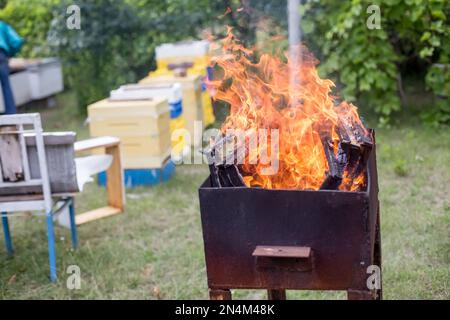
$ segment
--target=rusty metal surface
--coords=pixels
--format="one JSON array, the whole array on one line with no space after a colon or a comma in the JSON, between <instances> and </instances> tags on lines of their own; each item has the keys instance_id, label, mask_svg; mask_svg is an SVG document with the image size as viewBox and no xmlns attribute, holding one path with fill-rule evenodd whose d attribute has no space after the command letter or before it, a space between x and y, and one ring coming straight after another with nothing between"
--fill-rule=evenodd
<instances>
[{"instance_id":1,"label":"rusty metal surface","mask_svg":"<svg viewBox=\"0 0 450 320\"><path fill-rule=\"evenodd\" d=\"M229 188L214 188L210 186L210 179L206 180L199 190L201 213L208 281L209 288L309 289L332 290L366 290L366 267L373 263L375 235L378 208L375 151L369 157L368 187L366 192L280 190L268 190L256 188L237 187ZM261 257L252 256L256 246L287 246L310 247L313 254L307 265L304 261L260 261Z\"/></svg>"}]
</instances>

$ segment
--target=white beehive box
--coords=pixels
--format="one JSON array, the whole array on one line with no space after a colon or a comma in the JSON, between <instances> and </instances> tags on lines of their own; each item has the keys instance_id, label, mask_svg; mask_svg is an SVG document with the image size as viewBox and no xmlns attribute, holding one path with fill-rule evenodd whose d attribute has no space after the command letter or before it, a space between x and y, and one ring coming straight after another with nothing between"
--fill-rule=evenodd
<instances>
[{"instance_id":1,"label":"white beehive box","mask_svg":"<svg viewBox=\"0 0 450 320\"><path fill-rule=\"evenodd\" d=\"M23 70L10 75L10 81L11 87L16 105L19 106L27 103L31 101L32 99L30 80L30 72L27 70ZM1 101L3 104L3 99Z\"/></svg>"},{"instance_id":2,"label":"white beehive box","mask_svg":"<svg viewBox=\"0 0 450 320\"><path fill-rule=\"evenodd\" d=\"M110 99L115 100L142 100L155 98L160 97L165 97L169 103L176 103L182 100L182 94L181 85L177 83L173 84L156 84L152 85L140 84L131 84L120 86L119 89L113 90L110 93Z\"/></svg>"},{"instance_id":3,"label":"white beehive box","mask_svg":"<svg viewBox=\"0 0 450 320\"><path fill-rule=\"evenodd\" d=\"M31 88L29 78L29 73L27 70L23 70L10 75L10 82L11 88L16 106L19 106L27 103L32 100L31 95ZM3 92L0 88L0 114L5 112L5 106L4 101Z\"/></svg>"},{"instance_id":4,"label":"white beehive box","mask_svg":"<svg viewBox=\"0 0 450 320\"><path fill-rule=\"evenodd\" d=\"M175 43L166 43L156 47L156 58L157 60L183 56L191 57L195 57L207 55L209 51L209 42L206 40L199 41L183 41Z\"/></svg>"},{"instance_id":5,"label":"white beehive box","mask_svg":"<svg viewBox=\"0 0 450 320\"><path fill-rule=\"evenodd\" d=\"M45 98L60 92L64 90L63 84L63 80L62 69L61 64L58 59L54 58L46 58L41 60L37 63L33 64L28 67L28 71L30 72L29 78L31 90L31 96L34 100Z\"/></svg>"}]
</instances>

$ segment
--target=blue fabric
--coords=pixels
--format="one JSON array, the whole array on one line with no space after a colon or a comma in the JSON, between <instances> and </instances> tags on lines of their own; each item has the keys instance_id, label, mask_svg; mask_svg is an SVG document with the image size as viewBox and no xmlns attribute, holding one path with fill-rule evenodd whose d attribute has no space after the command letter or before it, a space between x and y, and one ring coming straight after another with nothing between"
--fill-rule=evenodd
<instances>
[{"instance_id":1,"label":"blue fabric","mask_svg":"<svg viewBox=\"0 0 450 320\"><path fill-rule=\"evenodd\" d=\"M7 56L11 57L17 54L20 50L24 42L24 41L11 26L3 21L0 21L0 48L3 49Z\"/></svg>"},{"instance_id":2,"label":"blue fabric","mask_svg":"<svg viewBox=\"0 0 450 320\"><path fill-rule=\"evenodd\" d=\"M16 114L17 112L15 103L10 83L9 76L10 72L9 71L8 59L4 51L0 49L0 81L2 89L4 101L5 109L4 114Z\"/></svg>"},{"instance_id":3,"label":"blue fabric","mask_svg":"<svg viewBox=\"0 0 450 320\"><path fill-rule=\"evenodd\" d=\"M207 69L207 76L208 80L211 80L209 81L213 80L213 68L208 66Z\"/></svg>"}]
</instances>

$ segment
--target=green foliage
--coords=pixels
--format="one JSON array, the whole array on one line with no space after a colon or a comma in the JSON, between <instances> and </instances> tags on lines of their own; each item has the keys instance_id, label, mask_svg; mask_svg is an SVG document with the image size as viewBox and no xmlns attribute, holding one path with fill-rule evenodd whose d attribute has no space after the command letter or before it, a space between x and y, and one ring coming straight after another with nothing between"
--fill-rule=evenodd
<instances>
[{"instance_id":1,"label":"green foliage","mask_svg":"<svg viewBox=\"0 0 450 320\"><path fill-rule=\"evenodd\" d=\"M109 0L85 1L77 3L80 8L81 16L81 30L68 30L66 23L68 16L65 9L74 2L66 0L61 2L53 8L52 13L53 17L48 35L48 42L56 53L61 57L64 63L64 69L68 85L76 90L81 111L88 104L105 97L110 89L120 84L136 80L135 68L141 67L144 71L149 68L151 56L151 46L146 53L138 50L140 42L138 36L141 32L136 10L123 1L115 0ZM141 53L145 60L136 55Z\"/></svg>"},{"instance_id":2,"label":"green foliage","mask_svg":"<svg viewBox=\"0 0 450 320\"><path fill-rule=\"evenodd\" d=\"M442 55L442 63L434 64L430 67L426 77L426 83L428 87L435 95L435 106L423 113L422 117L425 122L435 127L436 127L442 124L450 124L450 61L448 61L450 53L446 53L445 55ZM447 43L447 50L449 45Z\"/></svg>"},{"instance_id":3,"label":"green foliage","mask_svg":"<svg viewBox=\"0 0 450 320\"><path fill-rule=\"evenodd\" d=\"M58 2L58 0L8 0L5 7L0 10L0 19L3 20L13 26L16 30L26 41L21 51L20 55L26 57L31 57L48 56L50 52L49 46L47 44L47 34L52 16L49 7Z\"/></svg>"},{"instance_id":4,"label":"green foliage","mask_svg":"<svg viewBox=\"0 0 450 320\"><path fill-rule=\"evenodd\" d=\"M395 174L401 177L404 177L408 175L409 171L407 167L407 163L405 159L396 159L394 163L394 170Z\"/></svg>"},{"instance_id":5,"label":"green foliage","mask_svg":"<svg viewBox=\"0 0 450 320\"><path fill-rule=\"evenodd\" d=\"M76 91L80 110L84 113L86 105L107 95L109 90L127 82L134 82L146 75L151 70L155 68L154 49L157 44L197 37L203 27L212 21L219 13L219 4L211 6L208 0L188 0L184 1L174 0L161 1L157 0L106 0L84 1L56 0L9 0L5 8L0 11L0 18L11 24L27 41L20 55L26 57L34 57L55 55L60 57L63 63L66 85ZM69 16L66 11L68 6L77 4L81 11L81 30L71 30L67 28L66 21Z\"/></svg>"},{"instance_id":6,"label":"green foliage","mask_svg":"<svg viewBox=\"0 0 450 320\"><path fill-rule=\"evenodd\" d=\"M365 0L337 1L327 0L323 1L311 0L302 5L303 27L307 43L320 50L324 62L320 67L321 72L332 75L344 87L342 91L345 99L361 103L377 113L381 124L387 124L392 117L392 113L400 109L402 91L401 82L402 76L407 75L412 64L417 71L430 70L432 63L440 60L441 56L448 56L449 34L445 12L448 12L448 2L441 0L383 0L373 1ZM373 13L367 9L373 4L378 5L381 10L381 29L369 29L366 22ZM437 93L432 84L434 80L429 80L429 88ZM426 78L435 79L430 73ZM440 86L446 81L440 80Z\"/></svg>"}]
</instances>

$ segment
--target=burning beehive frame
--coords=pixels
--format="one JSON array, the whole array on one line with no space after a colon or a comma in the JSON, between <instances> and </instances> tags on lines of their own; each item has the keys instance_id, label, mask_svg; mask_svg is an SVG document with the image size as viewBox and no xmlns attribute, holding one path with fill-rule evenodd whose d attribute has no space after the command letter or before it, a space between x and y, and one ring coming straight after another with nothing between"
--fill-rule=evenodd
<instances>
[{"instance_id":1,"label":"burning beehive frame","mask_svg":"<svg viewBox=\"0 0 450 320\"><path fill-rule=\"evenodd\" d=\"M330 290L347 290L349 298L381 299L381 280L374 286L367 286L368 270L381 265L377 176L374 133L362 124L355 106L344 101L339 103L331 93L333 83L318 76L315 66L317 61L302 47L302 64L293 66L291 61L264 54L257 58L237 41L229 28L228 35L222 42L223 54L214 58L211 62L219 68L219 75L207 84L215 98L230 103L230 114L223 124L221 132L205 151L209 164L210 176L199 189L207 273L211 299L231 299L230 288L267 289L271 298L285 298L285 289ZM267 158L274 160L277 166L268 165Z\"/></svg>"},{"instance_id":2,"label":"burning beehive frame","mask_svg":"<svg viewBox=\"0 0 450 320\"><path fill-rule=\"evenodd\" d=\"M365 171L369 155L373 145L372 138L368 131L365 128L352 126L345 126L344 129L348 129L342 134L336 148L331 140L324 137L321 140L328 167L324 174L324 179L320 186L319 190L338 190L342 183L345 176L350 183L357 179L357 187L363 187L365 179ZM211 183L213 187L234 187L245 186L246 182L240 173L245 162L242 162L251 152L245 142L247 137L241 135L227 134L218 138L205 152L209 164ZM256 135L249 135L253 142L249 143L257 146ZM264 142L264 149L268 145ZM276 154L277 159L280 154ZM349 188L348 185L343 188Z\"/></svg>"},{"instance_id":3,"label":"burning beehive frame","mask_svg":"<svg viewBox=\"0 0 450 320\"><path fill-rule=\"evenodd\" d=\"M243 47L229 28L228 35L222 42L223 54L213 58L212 62L217 68L215 79L208 82L208 86L215 99L227 102L230 106L230 114L222 127L222 133L226 137L212 146L215 160L217 168L223 160L220 151L230 142L242 147L246 150L235 150L234 155L238 154L244 158L238 169L246 185L250 187L261 187L271 189L337 189L349 191L356 191L364 187L364 170L373 142L371 136L360 120L355 106L344 101L340 102L332 95L333 82L319 78L316 68L317 61L305 47L299 48L302 57L299 65L268 54L255 57L255 53ZM259 157L266 155L273 157L273 139L275 143L279 167L275 174L264 174L268 166ZM262 129L267 131L266 143L258 143L252 147L247 133L255 132L259 139ZM236 130L246 133L244 140L237 141L240 134L235 134ZM225 150L227 161L233 150ZM231 163L226 161L228 171ZM271 133L276 133L275 139Z\"/></svg>"}]
</instances>

